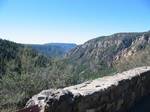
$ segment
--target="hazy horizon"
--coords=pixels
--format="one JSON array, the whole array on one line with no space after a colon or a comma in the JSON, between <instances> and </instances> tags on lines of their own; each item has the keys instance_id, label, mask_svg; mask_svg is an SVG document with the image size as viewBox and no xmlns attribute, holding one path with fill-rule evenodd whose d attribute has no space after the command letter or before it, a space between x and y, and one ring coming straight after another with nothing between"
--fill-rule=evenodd
<instances>
[{"instance_id":1,"label":"hazy horizon","mask_svg":"<svg viewBox=\"0 0 150 112\"><path fill-rule=\"evenodd\" d=\"M79 45L83 44L88 41L90 40L104 36L108 36L118 33L140 33L150 31L150 30L148 30L146 31L132 32L116 32L111 34L105 35L101 35L97 37L92 38L82 43L77 43L73 42L75 43L71 42L53 42L39 43L30 43L16 42L16 41L5 38L0 37L0 39L2 39L10 41L21 44L26 44L31 45L29 44L34 45L40 45L53 44L74 44Z\"/></svg>"},{"instance_id":2,"label":"hazy horizon","mask_svg":"<svg viewBox=\"0 0 150 112\"><path fill-rule=\"evenodd\" d=\"M114 33L123 32L141 32L150 30L150 15L149 16L150 6L149 8L150 3L149 0L128 0L124 1L116 0L76 0L69 1L71 0L12 0L0 0L0 38L5 39L19 43L30 44L34 44L57 43L71 43L82 44L87 41L94 38L105 35L110 35Z\"/></svg>"}]
</instances>

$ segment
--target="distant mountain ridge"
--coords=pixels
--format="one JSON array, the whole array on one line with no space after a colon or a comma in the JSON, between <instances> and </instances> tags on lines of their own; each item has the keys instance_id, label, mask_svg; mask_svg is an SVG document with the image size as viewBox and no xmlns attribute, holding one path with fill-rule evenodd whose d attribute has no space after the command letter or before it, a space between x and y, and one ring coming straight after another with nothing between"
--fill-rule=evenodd
<instances>
[{"instance_id":1,"label":"distant mountain ridge","mask_svg":"<svg viewBox=\"0 0 150 112\"><path fill-rule=\"evenodd\" d=\"M28 46L30 46L37 51L42 54L53 58L58 58L62 57L60 58L64 57L64 55L72 49L76 47L77 45L73 43L49 43L41 45L39 44L40 45L36 44L32 44Z\"/></svg>"},{"instance_id":2,"label":"distant mountain ridge","mask_svg":"<svg viewBox=\"0 0 150 112\"><path fill-rule=\"evenodd\" d=\"M0 89L1 87L0 96L0 110L4 109L2 112L5 112L6 109L10 109L11 112L16 110L13 110L22 107L27 100L33 95L44 89L53 88L63 88L63 87L81 83L85 81L90 80L107 75L113 75L117 73L117 72L121 72L133 68L141 66L150 66L150 31L146 32L128 33L117 33L112 35L99 37L88 41L81 45L75 46L77 45L73 45L66 46L66 44L61 44L59 48L57 43L53 43L53 45L49 44L41 45L28 45L18 44L13 42L0 39ZM50 54L43 53L43 50L47 50ZM41 51L36 50L32 47L39 47L36 49L41 49Z\"/></svg>"},{"instance_id":3,"label":"distant mountain ridge","mask_svg":"<svg viewBox=\"0 0 150 112\"><path fill-rule=\"evenodd\" d=\"M88 41L83 44L78 46L70 51L70 52L66 54L66 59L68 60L75 65L78 70L74 70L74 71L78 71L77 74L82 74L83 76L89 74L95 74L95 76L100 76L102 75L120 71L128 70L129 68L133 68L138 66L149 65L150 65L150 31L146 32L144 32L138 33L140 32L134 33L118 33L108 36L104 36L93 39ZM86 77L90 77L92 76L88 76Z\"/></svg>"}]
</instances>

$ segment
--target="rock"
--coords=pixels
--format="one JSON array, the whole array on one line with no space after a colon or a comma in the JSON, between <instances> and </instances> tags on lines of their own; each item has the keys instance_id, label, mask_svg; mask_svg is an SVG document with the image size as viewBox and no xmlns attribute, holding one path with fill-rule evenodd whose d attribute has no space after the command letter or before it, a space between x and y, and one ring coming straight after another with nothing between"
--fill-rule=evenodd
<instances>
[{"instance_id":1,"label":"rock","mask_svg":"<svg viewBox=\"0 0 150 112\"><path fill-rule=\"evenodd\" d=\"M27 102L26 107L31 107L29 106L37 105L39 106L41 110L40 112L116 112L120 111L123 112L128 110L133 104L144 96L150 93L150 85L149 87L150 81L150 67L139 67L141 68L137 68L121 73L119 73L113 76L108 76L91 81L90 81L80 84L73 86L67 87L62 89L54 90L56 89L45 90L34 96Z\"/></svg>"}]
</instances>

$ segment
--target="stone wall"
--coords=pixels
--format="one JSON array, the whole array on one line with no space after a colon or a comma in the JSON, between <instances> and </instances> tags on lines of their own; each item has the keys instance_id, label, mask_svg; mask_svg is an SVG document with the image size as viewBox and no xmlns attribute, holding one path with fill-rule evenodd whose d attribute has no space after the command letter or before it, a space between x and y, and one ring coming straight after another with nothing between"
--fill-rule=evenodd
<instances>
[{"instance_id":1,"label":"stone wall","mask_svg":"<svg viewBox=\"0 0 150 112\"><path fill-rule=\"evenodd\" d=\"M86 82L78 85L73 86L55 90L53 89L48 90L44 90L38 94L34 96L27 102L26 107L29 107L38 104L41 109L41 112L127 112L130 107L137 101L142 98L142 96L148 95L150 92L150 67L139 67L141 68L137 68L121 73L119 73L113 76L108 76L91 81Z\"/></svg>"}]
</instances>

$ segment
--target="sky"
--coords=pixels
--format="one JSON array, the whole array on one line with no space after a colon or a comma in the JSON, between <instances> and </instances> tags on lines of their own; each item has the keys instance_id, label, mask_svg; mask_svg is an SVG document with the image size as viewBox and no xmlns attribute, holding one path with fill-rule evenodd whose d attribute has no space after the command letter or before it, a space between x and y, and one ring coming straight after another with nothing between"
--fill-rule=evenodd
<instances>
[{"instance_id":1,"label":"sky","mask_svg":"<svg viewBox=\"0 0 150 112\"><path fill-rule=\"evenodd\" d=\"M14 41L19 43L38 44L49 43L53 42L66 43L72 43L81 44L85 42L90 39L105 35L109 35L118 32L141 32L150 30L150 0L0 0L0 38L9 40Z\"/></svg>"}]
</instances>

